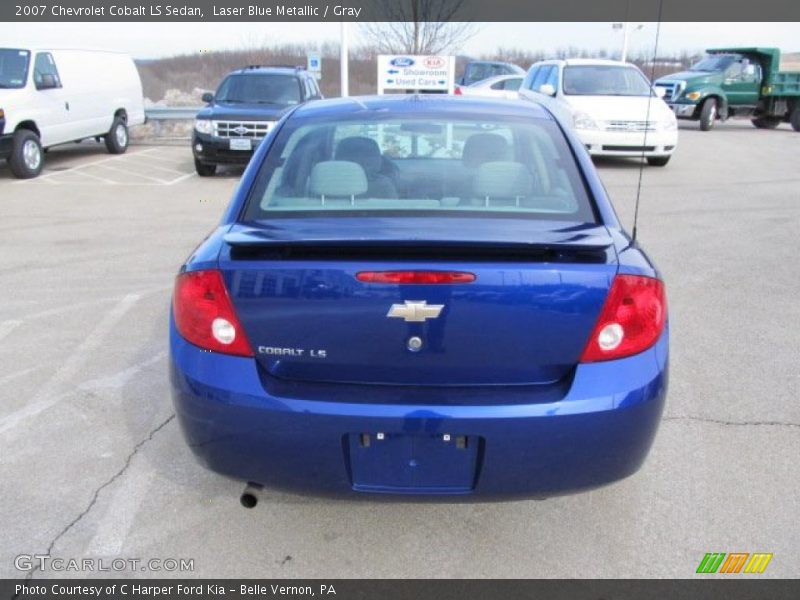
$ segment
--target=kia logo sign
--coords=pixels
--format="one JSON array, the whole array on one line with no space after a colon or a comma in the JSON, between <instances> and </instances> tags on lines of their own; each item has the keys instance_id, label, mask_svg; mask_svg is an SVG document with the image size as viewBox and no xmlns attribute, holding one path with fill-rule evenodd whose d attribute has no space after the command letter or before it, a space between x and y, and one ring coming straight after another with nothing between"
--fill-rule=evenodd
<instances>
[{"instance_id":1,"label":"kia logo sign","mask_svg":"<svg viewBox=\"0 0 800 600\"><path fill-rule=\"evenodd\" d=\"M446 64L446 58L439 56L430 56L425 58L423 62L425 67L431 69L436 69L443 68Z\"/></svg>"},{"instance_id":2,"label":"kia logo sign","mask_svg":"<svg viewBox=\"0 0 800 600\"><path fill-rule=\"evenodd\" d=\"M409 67L414 66L415 62L412 58L408 57L398 57L391 60L390 64L395 67Z\"/></svg>"}]
</instances>

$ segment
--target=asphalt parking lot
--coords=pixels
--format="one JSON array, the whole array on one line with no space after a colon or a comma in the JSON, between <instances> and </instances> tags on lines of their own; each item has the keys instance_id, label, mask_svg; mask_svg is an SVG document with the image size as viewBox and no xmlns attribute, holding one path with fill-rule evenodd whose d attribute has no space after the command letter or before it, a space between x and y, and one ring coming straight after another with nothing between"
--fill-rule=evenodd
<instances>
[{"instance_id":1,"label":"asphalt parking lot","mask_svg":"<svg viewBox=\"0 0 800 600\"><path fill-rule=\"evenodd\" d=\"M705 552L770 552L775 555L762 577L800 577L800 493L800 301L800 171L800 136L785 125L774 131L755 130L748 122L730 122L707 134L683 124L678 150L667 168L644 168L639 237L662 271L668 286L672 338L671 383L665 416L649 459L637 474L612 486L575 496L491 504L434 504L337 501L266 491L256 509L244 510L237 501L243 486L196 465L174 420L167 380L167 315L172 281L177 267L218 219L239 177L236 170L206 180L195 176L188 146L135 146L125 155L112 157L90 143L52 150L42 177L19 182L0 164L0 279L5 297L0 305L0 482L0 577L19 577L13 561L20 554L45 554L65 558L194 559L193 573L137 571L95 575L274 577L692 577ZM597 164L623 221L630 225L639 172L636 161L603 161ZM81 573L40 571L34 577L77 576Z\"/></svg>"}]
</instances>

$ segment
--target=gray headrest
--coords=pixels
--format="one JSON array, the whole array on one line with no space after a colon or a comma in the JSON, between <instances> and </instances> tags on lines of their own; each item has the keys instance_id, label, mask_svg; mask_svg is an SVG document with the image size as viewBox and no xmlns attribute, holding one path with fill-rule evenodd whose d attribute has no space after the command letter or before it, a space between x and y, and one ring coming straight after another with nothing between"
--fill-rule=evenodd
<instances>
[{"instance_id":1,"label":"gray headrest","mask_svg":"<svg viewBox=\"0 0 800 600\"><path fill-rule=\"evenodd\" d=\"M482 164L490 161L507 160L510 156L510 151L509 144L503 136L495 133L478 133L469 137L465 142L462 154L462 163L469 168L475 168Z\"/></svg>"},{"instance_id":2,"label":"gray headrest","mask_svg":"<svg viewBox=\"0 0 800 600\"><path fill-rule=\"evenodd\" d=\"M309 179L309 191L311 195L325 197L350 197L362 194L368 190L368 181L363 168L358 163L347 161L324 161L316 164L311 171Z\"/></svg>"},{"instance_id":3,"label":"gray headrest","mask_svg":"<svg viewBox=\"0 0 800 600\"><path fill-rule=\"evenodd\" d=\"M473 187L474 194L479 197L502 198L528 197L532 192L533 179L531 173L523 164L516 162L495 161L484 163L478 168Z\"/></svg>"}]
</instances>

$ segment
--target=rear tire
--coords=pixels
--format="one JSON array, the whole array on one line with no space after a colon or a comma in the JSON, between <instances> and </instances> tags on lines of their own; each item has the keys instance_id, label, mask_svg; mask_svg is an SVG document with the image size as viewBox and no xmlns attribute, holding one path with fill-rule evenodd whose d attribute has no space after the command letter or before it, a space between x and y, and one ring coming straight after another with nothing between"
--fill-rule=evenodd
<instances>
[{"instance_id":1,"label":"rear tire","mask_svg":"<svg viewBox=\"0 0 800 600\"><path fill-rule=\"evenodd\" d=\"M796 103L790 117L790 122L792 127L796 132L800 132L800 104Z\"/></svg>"},{"instance_id":2,"label":"rear tire","mask_svg":"<svg viewBox=\"0 0 800 600\"><path fill-rule=\"evenodd\" d=\"M195 158L195 168L198 175L202 177L209 177L214 175L216 171L217 165L215 164L208 164L202 163Z\"/></svg>"},{"instance_id":3,"label":"rear tire","mask_svg":"<svg viewBox=\"0 0 800 600\"><path fill-rule=\"evenodd\" d=\"M22 179L27 179L37 177L42 171L44 164L44 153L38 135L32 131L25 129L19 129L13 134L12 149L12 153L8 160L11 170L15 177Z\"/></svg>"},{"instance_id":4,"label":"rear tire","mask_svg":"<svg viewBox=\"0 0 800 600\"><path fill-rule=\"evenodd\" d=\"M105 144L109 153L114 154L121 154L126 152L129 144L129 135L127 125L125 121L122 117L116 116L113 121L111 128L105 136Z\"/></svg>"},{"instance_id":5,"label":"rear tire","mask_svg":"<svg viewBox=\"0 0 800 600\"><path fill-rule=\"evenodd\" d=\"M762 116L751 119L752 122L755 127L761 129L774 129L778 127L781 122L781 118L778 117Z\"/></svg>"},{"instance_id":6,"label":"rear tire","mask_svg":"<svg viewBox=\"0 0 800 600\"><path fill-rule=\"evenodd\" d=\"M670 160L671 156L655 156L647 157L647 163L651 166L663 167L667 165Z\"/></svg>"},{"instance_id":7,"label":"rear tire","mask_svg":"<svg viewBox=\"0 0 800 600\"><path fill-rule=\"evenodd\" d=\"M717 100L714 98L707 98L703 104L700 117L700 127L701 131L709 131L714 127L717 116Z\"/></svg>"}]
</instances>

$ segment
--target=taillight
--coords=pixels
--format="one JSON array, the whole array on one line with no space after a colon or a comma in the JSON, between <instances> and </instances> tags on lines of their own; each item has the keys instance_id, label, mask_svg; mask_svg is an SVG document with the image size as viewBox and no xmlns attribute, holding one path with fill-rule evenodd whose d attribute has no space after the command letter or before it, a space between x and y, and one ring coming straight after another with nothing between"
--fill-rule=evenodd
<instances>
[{"instance_id":1,"label":"taillight","mask_svg":"<svg viewBox=\"0 0 800 600\"><path fill-rule=\"evenodd\" d=\"M454 95L462 95L462 92L460 87L455 87L454 91Z\"/></svg>"},{"instance_id":2,"label":"taillight","mask_svg":"<svg viewBox=\"0 0 800 600\"><path fill-rule=\"evenodd\" d=\"M475 279L474 273L451 271L435 271L405 270L403 271L367 271L357 273L356 277L359 281L367 283L406 284L449 284L472 283Z\"/></svg>"},{"instance_id":3,"label":"taillight","mask_svg":"<svg viewBox=\"0 0 800 600\"><path fill-rule=\"evenodd\" d=\"M581 357L580 362L595 362L621 358L642 352L653 345L661 335L666 321L667 313L666 300L663 283L651 277L628 275L617 275L613 281L601 313Z\"/></svg>"},{"instance_id":4,"label":"taillight","mask_svg":"<svg viewBox=\"0 0 800 600\"><path fill-rule=\"evenodd\" d=\"M233 355L252 357L254 354L228 295L221 273L215 269L181 273L176 279L173 300L173 311L177 329L186 340L203 349Z\"/></svg>"}]
</instances>

